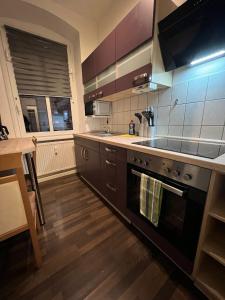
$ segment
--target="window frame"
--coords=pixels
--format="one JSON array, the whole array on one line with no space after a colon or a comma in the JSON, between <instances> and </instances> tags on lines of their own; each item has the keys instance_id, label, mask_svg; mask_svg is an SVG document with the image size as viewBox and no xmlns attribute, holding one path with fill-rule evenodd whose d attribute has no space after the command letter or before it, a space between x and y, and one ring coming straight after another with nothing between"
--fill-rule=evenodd
<instances>
[{"instance_id":1,"label":"window frame","mask_svg":"<svg viewBox=\"0 0 225 300\"><path fill-rule=\"evenodd\" d=\"M6 91L10 92L9 99L11 105L14 106L16 113L12 114L13 124L14 122L14 127L19 126L20 137L34 137L41 138L41 137L45 138L63 135L64 136L66 135L71 136L75 133L78 127L78 120L75 120L75 92L73 88L74 82L73 59L72 54L72 45L66 40L56 34L57 37L50 36L50 34L42 33L32 30L32 31L25 26L25 28L19 24L12 24L9 22L4 22L4 24L1 21L0 28L0 43L2 43L3 48L4 52L4 56L0 59L4 60L7 69L4 75L8 76L8 78L10 83ZM29 95L32 96L44 96L46 99L47 112L49 120L49 126L50 130L46 132L26 132L25 124L24 124L22 108L16 82L13 65L11 60L10 51L4 26L5 25L11 26L27 32L33 34L37 35L41 37L46 38L59 43L62 43L67 46L67 52L69 72L69 76L71 91L71 95L70 100L72 120L73 130L54 131L53 127L51 110L50 103L50 96L42 95ZM23 96L29 96L28 94Z\"/></svg>"}]
</instances>

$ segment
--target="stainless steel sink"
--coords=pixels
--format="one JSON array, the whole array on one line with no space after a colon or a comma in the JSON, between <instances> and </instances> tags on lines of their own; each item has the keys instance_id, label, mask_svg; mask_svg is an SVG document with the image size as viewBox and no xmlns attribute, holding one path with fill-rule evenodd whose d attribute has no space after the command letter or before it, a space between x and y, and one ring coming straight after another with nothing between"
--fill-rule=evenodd
<instances>
[{"instance_id":1,"label":"stainless steel sink","mask_svg":"<svg viewBox=\"0 0 225 300\"><path fill-rule=\"evenodd\" d=\"M106 137L111 136L121 135L120 134L122 133L112 132L107 132L103 131L101 132L94 132L88 133L96 136Z\"/></svg>"}]
</instances>

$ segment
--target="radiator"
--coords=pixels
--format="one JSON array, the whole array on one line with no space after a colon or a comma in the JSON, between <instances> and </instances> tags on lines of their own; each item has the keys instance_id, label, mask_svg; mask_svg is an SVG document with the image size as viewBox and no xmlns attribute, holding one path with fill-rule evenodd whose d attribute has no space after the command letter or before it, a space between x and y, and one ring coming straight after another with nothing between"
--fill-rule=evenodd
<instances>
[{"instance_id":1,"label":"radiator","mask_svg":"<svg viewBox=\"0 0 225 300\"><path fill-rule=\"evenodd\" d=\"M36 158L37 166L37 175L40 176L62 171L75 167L75 158L74 143L73 139L68 141L61 141L45 143L38 143L37 146Z\"/></svg>"}]
</instances>

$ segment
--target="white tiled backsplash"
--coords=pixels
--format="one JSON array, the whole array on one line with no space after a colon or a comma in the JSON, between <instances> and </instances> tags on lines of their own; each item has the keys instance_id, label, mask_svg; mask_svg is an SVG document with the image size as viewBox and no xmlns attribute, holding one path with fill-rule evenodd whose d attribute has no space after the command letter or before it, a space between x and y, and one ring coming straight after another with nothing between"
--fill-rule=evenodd
<instances>
[{"instance_id":1,"label":"white tiled backsplash","mask_svg":"<svg viewBox=\"0 0 225 300\"><path fill-rule=\"evenodd\" d=\"M195 76L186 75L187 72L195 72L192 70L182 71L183 75L178 74L180 81L175 78L173 87L158 91L131 97L113 102L112 106L113 110L112 117L108 120L112 131L128 132L128 124L132 118L135 122L137 131L140 123L134 115L135 112L142 112L148 106L153 106L155 113L155 119L157 135L181 136L188 137L216 139L225 139L225 132L224 128L225 122L225 71L215 74L211 74L205 77L207 67L203 65L197 69L196 73L206 71L201 76L194 79L187 80L188 77L194 78ZM87 118L87 130L96 130L103 129L106 124L106 119L96 119L92 120ZM221 60L224 64L225 59ZM224 65L222 70L225 70Z\"/></svg>"}]
</instances>

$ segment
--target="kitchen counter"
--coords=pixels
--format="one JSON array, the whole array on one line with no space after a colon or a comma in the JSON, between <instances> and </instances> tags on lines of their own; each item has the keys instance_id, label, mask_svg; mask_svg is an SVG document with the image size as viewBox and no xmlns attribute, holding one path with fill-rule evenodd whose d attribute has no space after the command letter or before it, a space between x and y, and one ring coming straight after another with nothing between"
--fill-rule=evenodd
<instances>
[{"instance_id":1,"label":"kitchen counter","mask_svg":"<svg viewBox=\"0 0 225 300\"><path fill-rule=\"evenodd\" d=\"M182 162L195 165L206 168L216 171L225 172L225 154L222 155L214 159L212 159L191 155L154 148L132 144L133 143L148 140L150 139L148 138L133 136L123 135L123 134L115 136L100 137L92 134L94 133L81 133L79 134L75 134L74 137L84 138L116 146L131 150L162 157L164 158L171 159Z\"/></svg>"},{"instance_id":2,"label":"kitchen counter","mask_svg":"<svg viewBox=\"0 0 225 300\"><path fill-rule=\"evenodd\" d=\"M0 155L3 155L15 153L20 153L24 154L34 152L35 150L35 146L32 140L32 138L13 138L11 139L0 141Z\"/></svg>"}]
</instances>

